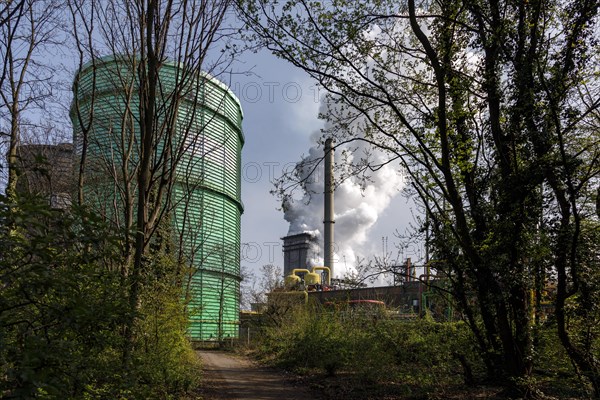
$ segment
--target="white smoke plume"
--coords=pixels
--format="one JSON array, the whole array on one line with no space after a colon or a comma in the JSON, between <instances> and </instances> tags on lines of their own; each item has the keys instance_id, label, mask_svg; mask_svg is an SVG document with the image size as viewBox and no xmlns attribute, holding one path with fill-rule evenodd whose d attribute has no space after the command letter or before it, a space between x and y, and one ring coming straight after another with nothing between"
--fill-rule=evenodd
<instances>
[{"instance_id":1,"label":"white smoke plume","mask_svg":"<svg viewBox=\"0 0 600 400\"><path fill-rule=\"evenodd\" d=\"M373 256L374 243L381 240L368 237L369 233L383 212L403 189L404 179L399 162L389 162L394 156L373 148L365 142L357 141L341 146L335 143L336 183L334 198L334 231L334 277L341 278L356 273L357 260L364 260ZM306 179L303 194L284 204L285 218L290 224L288 235L309 231L318 235L318 242L321 248L314 262L323 263L323 239L321 234L324 214L324 185L323 146L317 143L324 143L324 138L320 132L315 132L311 138L315 145L309 149L308 154L300 164L309 166L299 169L299 179ZM336 132L346 141L351 137L364 136L370 125L364 116L339 102L335 95L322 97L320 113L327 121L324 132ZM407 21L401 20L392 27L392 35L381 37L382 29L375 24L362 32L365 40L387 41L386 37L410 41L409 37L403 34L408 30ZM370 172L370 179L364 180L357 176L350 177L340 182L340 176L348 175L351 170L347 165L364 164L362 158L368 158L370 165L381 165L376 171ZM406 60L397 59L399 68L409 65L418 72L422 69L416 60L409 56ZM367 56L365 65L358 68L368 70L377 65L372 58ZM354 68L345 72L357 82L361 82L361 76L356 74ZM379 57L388 57L387 51L378 47ZM313 161L322 160L316 169L312 172ZM386 140L376 136L372 136L371 140ZM348 51L353 51L353 45L349 44ZM340 126L334 122L343 121ZM422 29L429 30L425 24ZM396 58L393 53L389 57ZM335 130L341 126L341 130Z\"/></svg>"},{"instance_id":2,"label":"white smoke plume","mask_svg":"<svg viewBox=\"0 0 600 400\"><path fill-rule=\"evenodd\" d=\"M399 194L403 186L403 178L398 164L390 163L370 174L370 179L366 182L357 176L350 177L339 183L338 177L334 178L336 185L334 197L335 224L334 251L334 277L342 278L356 273L357 259L363 259L370 256L369 231L376 223L380 215L388 206L394 197ZM301 198L289 201L284 206L284 219L290 223L288 235L309 231L318 238L319 248L312 261L313 265L323 265L323 238L321 234L324 214L324 168L322 160L315 169L314 163L323 158L323 146L315 145L311 149L300 165L300 179L306 179ZM371 163L384 163L387 159L386 155L355 143L351 146L353 151L342 156L344 147L340 146L335 149L336 171L344 171L344 164L358 162L357 158L369 153ZM318 141L320 134L314 133L313 140Z\"/></svg>"}]
</instances>

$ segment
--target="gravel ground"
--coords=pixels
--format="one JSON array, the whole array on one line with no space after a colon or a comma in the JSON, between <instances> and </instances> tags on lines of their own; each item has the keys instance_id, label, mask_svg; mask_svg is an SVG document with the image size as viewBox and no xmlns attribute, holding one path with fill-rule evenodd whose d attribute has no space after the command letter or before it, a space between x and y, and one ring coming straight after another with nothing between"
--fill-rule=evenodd
<instances>
[{"instance_id":1,"label":"gravel ground","mask_svg":"<svg viewBox=\"0 0 600 400\"><path fill-rule=\"evenodd\" d=\"M308 388L300 386L295 386L293 382L280 373L264 367L258 366L248 359L232 354L220 351L198 351L202 359L204 371L203 388L200 394L204 400L232 400L236 399L251 400L288 400L319 399L317 395Z\"/></svg>"}]
</instances>

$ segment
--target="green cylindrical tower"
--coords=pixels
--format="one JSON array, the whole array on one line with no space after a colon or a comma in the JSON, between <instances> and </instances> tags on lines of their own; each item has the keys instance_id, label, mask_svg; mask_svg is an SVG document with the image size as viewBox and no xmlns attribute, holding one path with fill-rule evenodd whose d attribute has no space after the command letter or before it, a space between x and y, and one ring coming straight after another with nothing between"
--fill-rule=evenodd
<instances>
[{"instance_id":1,"label":"green cylindrical tower","mask_svg":"<svg viewBox=\"0 0 600 400\"><path fill-rule=\"evenodd\" d=\"M243 116L239 100L224 84L207 74L185 76L184 69L173 63L163 65L160 71L160 102L157 97L158 131L157 138L168 135L169 127L176 127L173 139L177 153L170 155L175 161L175 182L169 198L165 202L169 207L174 243L180 244L181 254L191 268L186 288L189 295L190 335L193 340L221 340L238 336L240 264L240 219L243 208L241 200L241 151L244 141L241 125ZM118 185L135 184L135 176L129 173L136 171L139 146L139 109L138 82L131 61L112 56L84 66L77 76L74 87L75 99L70 113L73 123L76 154L82 155L82 130L90 123L87 151L86 191L103 213L119 224L123 224L127 202ZM160 139L156 141L155 164L159 165L165 153L165 141Z\"/></svg>"}]
</instances>

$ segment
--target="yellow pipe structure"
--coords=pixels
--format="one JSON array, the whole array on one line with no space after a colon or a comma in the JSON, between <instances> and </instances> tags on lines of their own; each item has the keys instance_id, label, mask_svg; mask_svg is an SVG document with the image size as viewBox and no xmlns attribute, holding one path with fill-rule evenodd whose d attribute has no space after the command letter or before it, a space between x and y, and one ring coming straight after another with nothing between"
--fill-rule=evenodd
<instances>
[{"instance_id":1,"label":"yellow pipe structure","mask_svg":"<svg viewBox=\"0 0 600 400\"><path fill-rule=\"evenodd\" d=\"M331 285L331 271L329 267L323 266L315 266L312 268L312 272L315 273L315 271L321 270L322 271L326 271L327 273L327 285Z\"/></svg>"},{"instance_id":2,"label":"yellow pipe structure","mask_svg":"<svg viewBox=\"0 0 600 400\"><path fill-rule=\"evenodd\" d=\"M298 272L309 273L311 272L307 269L293 269L291 273L292 275L296 275Z\"/></svg>"}]
</instances>

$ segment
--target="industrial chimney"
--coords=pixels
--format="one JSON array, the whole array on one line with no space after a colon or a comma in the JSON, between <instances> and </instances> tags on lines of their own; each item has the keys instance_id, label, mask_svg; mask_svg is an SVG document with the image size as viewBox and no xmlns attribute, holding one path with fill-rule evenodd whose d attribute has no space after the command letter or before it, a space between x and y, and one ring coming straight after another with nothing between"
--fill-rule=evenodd
<instances>
[{"instance_id":1,"label":"industrial chimney","mask_svg":"<svg viewBox=\"0 0 600 400\"><path fill-rule=\"evenodd\" d=\"M312 266L309 261L314 257L312 250L314 245L316 244L316 236L309 232L298 233L281 238L283 241L284 267L284 276L287 276L291 274L293 269L302 268L309 268Z\"/></svg>"},{"instance_id":2,"label":"industrial chimney","mask_svg":"<svg viewBox=\"0 0 600 400\"><path fill-rule=\"evenodd\" d=\"M326 140L324 152L325 164L324 207L324 265L330 268L330 276L334 277L333 247L334 243L334 189L333 176L334 152L331 138Z\"/></svg>"}]
</instances>

